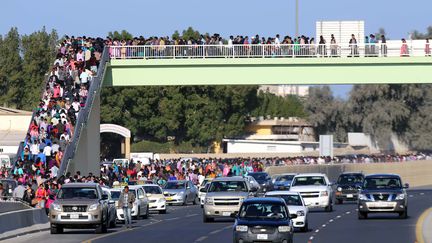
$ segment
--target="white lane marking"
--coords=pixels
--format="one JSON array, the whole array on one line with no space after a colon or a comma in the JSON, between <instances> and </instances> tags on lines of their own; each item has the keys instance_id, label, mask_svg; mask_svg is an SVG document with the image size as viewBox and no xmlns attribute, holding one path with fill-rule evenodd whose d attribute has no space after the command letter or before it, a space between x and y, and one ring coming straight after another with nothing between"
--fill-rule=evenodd
<instances>
[{"instance_id":1,"label":"white lane marking","mask_svg":"<svg viewBox=\"0 0 432 243\"><path fill-rule=\"evenodd\" d=\"M233 227L230 225L223 228L224 229L229 229Z\"/></svg>"},{"instance_id":2,"label":"white lane marking","mask_svg":"<svg viewBox=\"0 0 432 243\"><path fill-rule=\"evenodd\" d=\"M215 230L209 233L211 235L216 234L222 231L224 229L219 229L221 230Z\"/></svg>"},{"instance_id":3,"label":"white lane marking","mask_svg":"<svg viewBox=\"0 0 432 243\"><path fill-rule=\"evenodd\" d=\"M314 233L317 233L321 230L318 229L314 231L316 232Z\"/></svg>"},{"instance_id":4,"label":"white lane marking","mask_svg":"<svg viewBox=\"0 0 432 243\"><path fill-rule=\"evenodd\" d=\"M424 195L426 193L420 193L420 195Z\"/></svg>"},{"instance_id":5,"label":"white lane marking","mask_svg":"<svg viewBox=\"0 0 432 243\"><path fill-rule=\"evenodd\" d=\"M323 228L326 227L326 224L323 224L322 226Z\"/></svg>"},{"instance_id":6,"label":"white lane marking","mask_svg":"<svg viewBox=\"0 0 432 243\"><path fill-rule=\"evenodd\" d=\"M338 214L337 218L341 218L343 216L339 215Z\"/></svg>"},{"instance_id":7,"label":"white lane marking","mask_svg":"<svg viewBox=\"0 0 432 243\"><path fill-rule=\"evenodd\" d=\"M194 242L199 242L203 241L208 238L207 236L203 236L199 238Z\"/></svg>"},{"instance_id":8,"label":"white lane marking","mask_svg":"<svg viewBox=\"0 0 432 243\"><path fill-rule=\"evenodd\" d=\"M190 214L188 215L184 216L186 217L191 217L198 216L198 214Z\"/></svg>"},{"instance_id":9,"label":"white lane marking","mask_svg":"<svg viewBox=\"0 0 432 243\"><path fill-rule=\"evenodd\" d=\"M410 198L415 197L413 195L409 195Z\"/></svg>"},{"instance_id":10,"label":"white lane marking","mask_svg":"<svg viewBox=\"0 0 432 243\"><path fill-rule=\"evenodd\" d=\"M180 219L180 217L173 217L175 218L164 219L167 220L173 220Z\"/></svg>"},{"instance_id":11,"label":"white lane marking","mask_svg":"<svg viewBox=\"0 0 432 243\"><path fill-rule=\"evenodd\" d=\"M334 221L335 220L331 219L329 221L330 223Z\"/></svg>"},{"instance_id":12,"label":"white lane marking","mask_svg":"<svg viewBox=\"0 0 432 243\"><path fill-rule=\"evenodd\" d=\"M311 241L315 238L312 236L308 239Z\"/></svg>"},{"instance_id":13,"label":"white lane marking","mask_svg":"<svg viewBox=\"0 0 432 243\"><path fill-rule=\"evenodd\" d=\"M347 212L346 213L346 214L350 214L352 212L349 211Z\"/></svg>"}]
</instances>

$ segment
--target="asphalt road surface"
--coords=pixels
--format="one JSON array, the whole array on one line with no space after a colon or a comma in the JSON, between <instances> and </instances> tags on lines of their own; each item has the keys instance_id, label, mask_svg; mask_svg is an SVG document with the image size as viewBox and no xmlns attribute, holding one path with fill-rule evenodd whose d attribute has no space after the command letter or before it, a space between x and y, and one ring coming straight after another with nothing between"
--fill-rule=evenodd
<instances>
[{"instance_id":1,"label":"asphalt road surface","mask_svg":"<svg viewBox=\"0 0 432 243\"><path fill-rule=\"evenodd\" d=\"M47 231L14 238L4 242L16 243L21 242L42 242L46 243L69 242L94 242L101 243L116 242L175 243L219 243L232 242L232 220L217 220L213 223L202 223L202 209L198 206L188 206L171 206L166 215L153 214L147 219L135 221L132 229L124 229L122 224L118 224L117 228L109 230L108 234L94 234L94 230L70 230L66 229L64 234L58 235L52 235ZM370 219L364 220L357 220L356 203L348 203L334 206L334 211L330 213L315 211L310 212L309 219L310 231L305 233L295 232L294 242L309 243L415 243L415 228L417 220L421 213L432 206L432 190L409 190L409 218L405 220L398 219L396 214L382 214L370 215Z\"/></svg>"}]
</instances>

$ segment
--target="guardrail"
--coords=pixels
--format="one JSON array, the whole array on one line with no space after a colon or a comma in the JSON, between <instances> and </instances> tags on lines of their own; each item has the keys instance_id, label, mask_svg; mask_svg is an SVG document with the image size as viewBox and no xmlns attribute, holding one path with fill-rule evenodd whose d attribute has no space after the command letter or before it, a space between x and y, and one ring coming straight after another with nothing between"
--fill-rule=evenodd
<instances>
[{"instance_id":1,"label":"guardrail","mask_svg":"<svg viewBox=\"0 0 432 243\"><path fill-rule=\"evenodd\" d=\"M107 48L105 47L102 54L98 68L97 75L93 77L88 94L88 96L84 108L80 112L78 116L74 133L71 141L68 146L67 146L60 166L59 173L61 175L66 173L68 169L69 165L71 161L74 157L78 146L79 140L81 133L84 128L87 121L88 121L93 104L96 96L101 89L105 72L106 63L109 61L109 53Z\"/></svg>"},{"instance_id":2,"label":"guardrail","mask_svg":"<svg viewBox=\"0 0 432 243\"><path fill-rule=\"evenodd\" d=\"M188 58L263 58L284 57L293 58L330 57L334 58L343 57L399 57L422 56L430 56L430 50L428 54L425 45L398 43L394 42L390 44L355 44L351 45L319 44L261 44L229 45L152 45L130 46L110 46L110 55L111 59L165 59Z\"/></svg>"}]
</instances>

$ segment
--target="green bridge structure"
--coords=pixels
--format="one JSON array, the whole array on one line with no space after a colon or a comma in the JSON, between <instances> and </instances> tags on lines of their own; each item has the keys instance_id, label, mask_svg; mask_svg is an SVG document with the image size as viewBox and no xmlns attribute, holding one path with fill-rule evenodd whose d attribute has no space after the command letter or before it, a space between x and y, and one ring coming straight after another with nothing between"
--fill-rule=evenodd
<instances>
[{"instance_id":1,"label":"green bridge structure","mask_svg":"<svg viewBox=\"0 0 432 243\"><path fill-rule=\"evenodd\" d=\"M105 48L98 71L97 75L92 82L84 111L80 112L72 142L66 149L60 169L60 173L80 171L84 174L99 172L100 151L100 94L102 87L133 86L201 85L266 85L286 84L309 85L334 84L377 84L432 83L432 57L425 52L424 46L418 45L370 45L338 46L304 45L300 46L290 45L247 45L231 46L227 45L203 46L122 46ZM111 132L105 128L104 132Z\"/></svg>"}]
</instances>

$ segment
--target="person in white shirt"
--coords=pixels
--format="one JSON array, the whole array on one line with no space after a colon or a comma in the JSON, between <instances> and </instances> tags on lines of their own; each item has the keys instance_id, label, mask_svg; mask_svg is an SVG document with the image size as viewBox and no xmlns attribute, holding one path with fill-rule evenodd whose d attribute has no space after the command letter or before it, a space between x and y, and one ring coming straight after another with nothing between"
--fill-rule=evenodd
<instances>
[{"instance_id":1,"label":"person in white shirt","mask_svg":"<svg viewBox=\"0 0 432 243\"><path fill-rule=\"evenodd\" d=\"M50 173L51 177L52 178L53 178L57 177L59 168L55 165L53 167L52 166L50 170L51 174Z\"/></svg>"}]
</instances>

